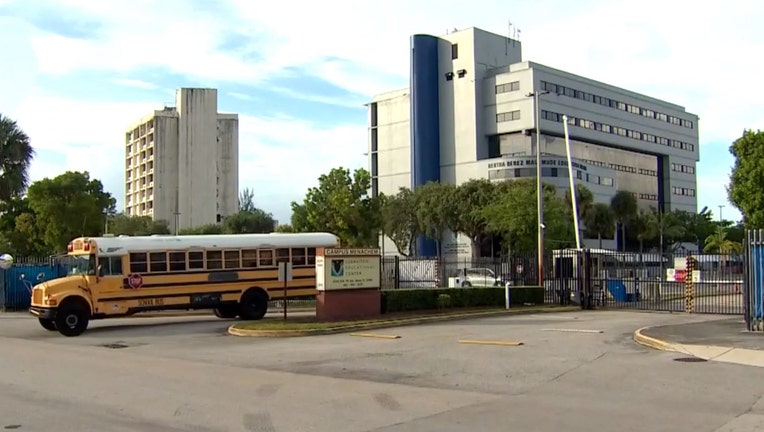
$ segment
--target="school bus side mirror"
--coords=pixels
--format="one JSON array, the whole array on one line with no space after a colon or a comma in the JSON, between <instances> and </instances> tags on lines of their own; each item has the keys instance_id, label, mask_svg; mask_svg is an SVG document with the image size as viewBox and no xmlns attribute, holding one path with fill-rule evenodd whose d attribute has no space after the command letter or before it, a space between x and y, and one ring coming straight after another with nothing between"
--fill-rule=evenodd
<instances>
[{"instance_id":1,"label":"school bus side mirror","mask_svg":"<svg viewBox=\"0 0 764 432\"><path fill-rule=\"evenodd\" d=\"M104 274L102 265L99 264L97 267L96 272L97 276L99 277L103 277Z\"/></svg>"}]
</instances>

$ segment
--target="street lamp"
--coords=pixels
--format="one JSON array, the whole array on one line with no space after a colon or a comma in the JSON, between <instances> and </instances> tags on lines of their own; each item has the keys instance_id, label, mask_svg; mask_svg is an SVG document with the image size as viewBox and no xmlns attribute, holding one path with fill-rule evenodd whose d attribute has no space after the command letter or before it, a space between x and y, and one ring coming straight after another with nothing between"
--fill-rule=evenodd
<instances>
[{"instance_id":1,"label":"street lamp","mask_svg":"<svg viewBox=\"0 0 764 432\"><path fill-rule=\"evenodd\" d=\"M538 222L537 231L537 243L538 265L537 269L538 285L543 287L544 275L543 277L544 263L544 238L543 197L541 158L541 152L540 127L539 122L540 118L539 97L550 92L545 90L543 91L537 91L529 93L525 96L534 98L534 108L535 116L534 121L535 125L536 145L536 165L537 187L537 218Z\"/></svg>"},{"instance_id":2,"label":"street lamp","mask_svg":"<svg viewBox=\"0 0 764 432\"><path fill-rule=\"evenodd\" d=\"M719 214L719 220L720 224L723 224L722 209L726 206L724 205L718 205L720 211Z\"/></svg>"}]
</instances>

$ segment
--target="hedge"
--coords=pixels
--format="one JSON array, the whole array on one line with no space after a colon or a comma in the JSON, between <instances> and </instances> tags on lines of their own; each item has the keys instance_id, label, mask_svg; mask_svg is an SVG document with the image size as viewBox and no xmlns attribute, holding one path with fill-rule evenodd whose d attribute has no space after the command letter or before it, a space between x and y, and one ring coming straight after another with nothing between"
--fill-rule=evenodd
<instances>
[{"instance_id":1,"label":"hedge","mask_svg":"<svg viewBox=\"0 0 764 432\"><path fill-rule=\"evenodd\" d=\"M505 289L501 287L481 287L477 288L457 288L382 290L381 312L384 313L451 308L484 307L505 307ZM527 303L541 305L544 301L544 289L540 287L526 286L510 287L510 297L511 305L522 305Z\"/></svg>"}]
</instances>

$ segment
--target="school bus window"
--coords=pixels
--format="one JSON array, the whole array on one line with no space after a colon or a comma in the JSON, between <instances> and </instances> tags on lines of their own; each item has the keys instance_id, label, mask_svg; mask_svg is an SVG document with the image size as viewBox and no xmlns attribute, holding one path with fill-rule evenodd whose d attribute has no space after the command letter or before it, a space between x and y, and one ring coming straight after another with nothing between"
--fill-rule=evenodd
<instances>
[{"instance_id":1,"label":"school bus window","mask_svg":"<svg viewBox=\"0 0 764 432\"><path fill-rule=\"evenodd\" d=\"M204 262L204 251L193 251L188 253L188 269L205 269Z\"/></svg>"},{"instance_id":2,"label":"school bus window","mask_svg":"<svg viewBox=\"0 0 764 432\"><path fill-rule=\"evenodd\" d=\"M283 262L289 262L290 260L290 250L285 248L281 248L283 249L276 249L276 262L280 263Z\"/></svg>"},{"instance_id":3,"label":"school bus window","mask_svg":"<svg viewBox=\"0 0 764 432\"><path fill-rule=\"evenodd\" d=\"M167 272L167 254L164 252L155 252L150 254L150 272Z\"/></svg>"},{"instance_id":4,"label":"school bus window","mask_svg":"<svg viewBox=\"0 0 764 432\"><path fill-rule=\"evenodd\" d=\"M222 269L222 251L207 251L206 255L206 268L212 270L218 269Z\"/></svg>"},{"instance_id":5,"label":"school bus window","mask_svg":"<svg viewBox=\"0 0 764 432\"><path fill-rule=\"evenodd\" d=\"M104 257L99 259L99 265L101 265L101 273L103 276L122 275L122 257Z\"/></svg>"},{"instance_id":6,"label":"school bus window","mask_svg":"<svg viewBox=\"0 0 764 432\"><path fill-rule=\"evenodd\" d=\"M148 271L147 254L145 253L130 253L130 269L131 273L144 273Z\"/></svg>"},{"instance_id":7,"label":"school bus window","mask_svg":"<svg viewBox=\"0 0 764 432\"><path fill-rule=\"evenodd\" d=\"M186 252L169 252L169 267L170 271L186 271Z\"/></svg>"},{"instance_id":8,"label":"school bus window","mask_svg":"<svg viewBox=\"0 0 764 432\"><path fill-rule=\"evenodd\" d=\"M307 248L307 264L310 265L315 265L316 248Z\"/></svg>"},{"instance_id":9,"label":"school bus window","mask_svg":"<svg viewBox=\"0 0 764 432\"><path fill-rule=\"evenodd\" d=\"M250 250L241 250L242 258L242 268L257 268L257 250L252 249Z\"/></svg>"},{"instance_id":10,"label":"school bus window","mask_svg":"<svg viewBox=\"0 0 764 432\"><path fill-rule=\"evenodd\" d=\"M265 267L274 266L273 250L259 250L259 267Z\"/></svg>"},{"instance_id":11,"label":"school bus window","mask_svg":"<svg viewBox=\"0 0 764 432\"><path fill-rule=\"evenodd\" d=\"M304 248L292 248L291 251L291 260L293 266L302 266L306 265L306 261L305 250Z\"/></svg>"},{"instance_id":12,"label":"school bus window","mask_svg":"<svg viewBox=\"0 0 764 432\"><path fill-rule=\"evenodd\" d=\"M228 250L224 252L224 269L233 269L240 268L240 250Z\"/></svg>"}]
</instances>

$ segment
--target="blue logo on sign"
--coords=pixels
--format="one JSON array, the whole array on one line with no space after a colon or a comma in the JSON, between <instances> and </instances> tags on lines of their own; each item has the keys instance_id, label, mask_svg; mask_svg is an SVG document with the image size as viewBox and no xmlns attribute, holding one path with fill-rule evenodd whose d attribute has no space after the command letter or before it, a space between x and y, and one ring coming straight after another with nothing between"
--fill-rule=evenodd
<instances>
[{"instance_id":1,"label":"blue logo on sign","mask_svg":"<svg viewBox=\"0 0 764 432\"><path fill-rule=\"evenodd\" d=\"M335 277L339 277L344 276L344 260L332 260L331 271L331 276Z\"/></svg>"}]
</instances>

